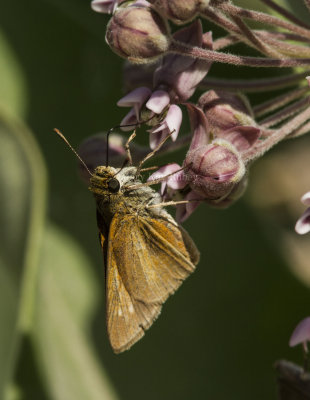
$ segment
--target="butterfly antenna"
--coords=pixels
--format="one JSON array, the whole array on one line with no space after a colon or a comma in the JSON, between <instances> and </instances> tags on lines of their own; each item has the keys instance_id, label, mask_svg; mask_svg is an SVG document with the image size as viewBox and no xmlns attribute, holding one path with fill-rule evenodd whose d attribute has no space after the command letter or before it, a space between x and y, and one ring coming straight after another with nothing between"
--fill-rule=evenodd
<instances>
[{"instance_id":1,"label":"butterfly antenna","mask_svg":"<svg viewBox=\"0 0 310 400\"><path fill-rule=\"evenodd\" d=\"M84 161L77 152L72 146L66 138L58 129L54 128L54 132L63 140L76 156L85 168L90 175L93 176L93 175L89 169Z\"/></svg>"}]
</instances>

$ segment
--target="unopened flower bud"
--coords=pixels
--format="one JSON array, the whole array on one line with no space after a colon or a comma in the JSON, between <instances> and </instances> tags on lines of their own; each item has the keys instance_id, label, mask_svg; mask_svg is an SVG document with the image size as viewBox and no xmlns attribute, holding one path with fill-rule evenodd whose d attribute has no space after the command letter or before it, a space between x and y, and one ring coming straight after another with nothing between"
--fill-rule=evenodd
<instances>
[{"instance_id":1,"label":"unopened flower bud","mask_svg":"<svg viewBox=\"0 0 310 400\"><path fill-rule=\"evenodd\" d=\"M206 7L209 4L209 0L150 0L149 2L153 4L157 8L158 8L163 15L177 24L183 24L195 18L199 12L202 6Z\"/></svg>"},{"instance_id":2,"label":"unopened flower bud","mask_svg":"<svg viewBox=\"0 0 310 400\"><path fill-rule=\"evenodd\" d=\"M137 2L126 7L122 6L117 9L110 21L107 27L106 40L112 50L120 56L125 58L134 63L145 63L154 61L158 57L162 55L168 50L170 42L169 29L165 20L150 6L145 5L146 2L141 3Z\"/></svg>"},{"instance_id":3,"label":"unopened flower bud","mask_svg":"<svg viewBox=\"0 0 310 400\"><path fill-rule=\"evenodd\" d=\"M189 151L184 162L184 173L191 188L202 196L207 200L221 199L228 196L234 186L241 180L245 173L245 168L239 153L233 145L227 141L221 139L217 139L210 144L199 147Z\"/></svg>"},{"instance_id":4,"label":"unopened flower bud","mask_svg":"<svg viewBox=\"0 0 310 400\"><path fill-rule=\"evenodd\" d=\"M210 127L210 132L217 137L224 131L241 125L256 126L255 122L251 116L251 112L250 107L245 97L240 95L221 91L210 90L201 96L198 102L198 106L203 110L205 114Z\"/></svg>"}]
</instances>

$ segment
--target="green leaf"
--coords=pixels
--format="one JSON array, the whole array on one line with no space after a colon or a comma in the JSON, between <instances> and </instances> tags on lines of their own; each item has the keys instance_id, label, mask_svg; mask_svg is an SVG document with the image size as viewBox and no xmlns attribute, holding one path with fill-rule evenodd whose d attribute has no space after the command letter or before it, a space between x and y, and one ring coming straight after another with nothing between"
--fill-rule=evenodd
<instances>
[{"instance_id":1,"label":"green leaf","mask_svg":"<svg viewBox=\"0 0 310 400\"><path fill-rule=\"evenodd\" d=\"M111 400L116 398L111 386L96 358L88 330L98 298L99 291L89 262L79 246L66 234L58 228L52 225L45 231L40 267L33 333L34 343L38 356L42 373L44 377L49 391L53 400Z\"/></svg>"},{"instance_id":2,"label":"green leaf","mask_svg":"<svg viewBox=\"0 0 310 400\"><path fill-rule=\"evenodd\" d=\"M10 111L18 115L22 115L25 113L26 103L26 85L22 70L12 49L7 42L4 35L0 30L0 101L1 105L6 107Z\"/></svg>"},{"instance_id":3,"label":"green leaf","mask_svg":"<svg viewBox=\"0 0 310 400\"><path fill-rule=\"evenodd\" d=\"M46 384L46 390L53 400L78 400L115 399L116 397L97 359L87 332L98 295L91 267L81 248L59 229L52 227L45 229L46 177L45 167L39 150L31 134L23 124L11 116L0 111L0 225L0 297L0 399L17 399L19 388L13 385L12 378L23 334L29 336L36 351L37 361Z\"/></svg>"},{"instance_id":4,"label":"green leaf","mask_svg":"<svg viewBox=\"0 0 310 400\"><path fill-rule=\"evenodd\" d=\"M0 339L0 398L4 398L7 388L12 376L22 330L26 331L31 324L34 288L37 262L40 246L40 241L45 212L45 189L46 183L45 170L41 155L31 134L25 126L19 121L0 110L0 227L0 252L1 256L0 265L0 324L1 328Z\"/></svg>"}]
</instances>

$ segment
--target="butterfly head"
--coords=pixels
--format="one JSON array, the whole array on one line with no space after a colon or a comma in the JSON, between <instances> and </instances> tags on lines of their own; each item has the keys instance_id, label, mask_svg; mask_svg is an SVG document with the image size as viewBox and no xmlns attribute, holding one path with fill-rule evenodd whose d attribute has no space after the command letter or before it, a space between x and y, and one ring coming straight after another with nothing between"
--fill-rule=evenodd
<instances>
[{"instance_id":1,"label":"butterfly head","mask_svg":"<svg viewBox=\"0 0 310 400\"><path fill-rule=\"evenodd\" d=\"M121 187L121 183L119 179L115 176L117 171L113 167L99 166L95 169L90 181L91 184L89 188L92 192L99 195L103 195L114 194L118 193Z\"/></svg>"},{"instance_id":2,"label":"butterfly head","mask_svg":"<svg viewBox=\"0 0 310 400\"><path fill-rule=\"evenodd\" d=\"M99 166L95 168L95 169L90 180L91 184L89 188L93 193L104 196L108 195L119 194L126 185L135 182L136 180L135 176L136 172L136 167L127 167L119 169L114 168L109 166Z\"/></svg>"}]
</instances>

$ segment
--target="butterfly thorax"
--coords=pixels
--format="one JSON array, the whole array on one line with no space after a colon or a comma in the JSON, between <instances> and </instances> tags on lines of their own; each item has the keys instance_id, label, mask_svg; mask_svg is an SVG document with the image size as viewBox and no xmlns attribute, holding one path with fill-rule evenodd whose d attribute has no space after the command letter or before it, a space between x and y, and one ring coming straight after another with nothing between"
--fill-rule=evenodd
<instances>
[{"instance_id":1,"label":"butterfly thorax","mask_svg":"<svg viewBox=\"0 0 310 400\"><path fill-rule=\"evenodd\" d=\"M109 224L115 214L145 215L150 213L146 209L146 205L154 204L160 202L160 195L154 190L146 185L141 187L141 182L136 177L137 168L133 167L126 167L120 170L110 167L99 166L95 170L90 182L92 183L89 188L94 194L97 204L97 209L107 223ZM135 188L135 186L140 186Z\"/></svg>"}]
</instances>

